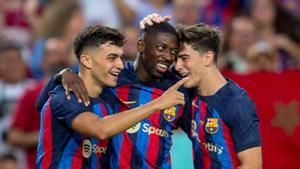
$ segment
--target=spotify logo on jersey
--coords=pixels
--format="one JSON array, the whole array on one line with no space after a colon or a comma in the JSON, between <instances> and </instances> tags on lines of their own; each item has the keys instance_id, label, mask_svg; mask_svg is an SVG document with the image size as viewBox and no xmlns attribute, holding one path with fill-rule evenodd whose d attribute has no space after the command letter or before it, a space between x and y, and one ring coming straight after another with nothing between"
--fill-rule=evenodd
<instances>
[{"instance_id":1,"label":"spotify logo on jersey","mask_svg":"<svg viewBox=\"0 0 300 169\"><path fill-rule=\"evenodd\" d=\"M134 125L128 129L127 128L127 133L128 133L132 134L137 132L140 128L141 125L139 121L138 123Z\"/></svg>"},{"instance_id":2,"label":"spotify logo on jersey","mask_svg":"<svg viewBox=\"0 0 300 169\"><path fill-rule=\"evenodd\" d=\"M91 141L87 139L86 139L83 141L82 154L84 158L89 158L90 157L92 152L92 148Z\"/></svg>"}]
</instances>

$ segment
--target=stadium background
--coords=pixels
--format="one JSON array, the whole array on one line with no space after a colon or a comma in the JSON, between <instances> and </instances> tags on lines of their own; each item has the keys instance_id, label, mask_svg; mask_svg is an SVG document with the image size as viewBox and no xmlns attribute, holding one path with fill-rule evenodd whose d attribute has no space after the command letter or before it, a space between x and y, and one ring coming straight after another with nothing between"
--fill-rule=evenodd
<instances>
[{"instance_id":1,"label":"stadium background","mask_svg":"<svg viewBox=\"0 0 300 169\"><path fill-rule=\"evenodd\" d=\"M0 166L5 158L14 158L6 154L14 154L17 158L19 169L27 169L26 151L30 157L35 150L36 141L30 140L38 131L38 112L34 111L34 102L45 81L55 72L49 70L56 70L55 64L46 59L46 55L57 56L61 58L56 64L64 63L65 66L76 67L76 61L72 55L71 44L74 36L84 25L97 24L102 24L120 29L127 37L127 42L124 47L125 55L124 60L134 60L136 55L136 42L138 35L138 23L145 16L154 12L164 15L172 15L171 24L179 23L190 24L201 22L216 26L222 33L224 41L223 51L219 59L219 66L226 76L236 81L247 90L256 103L261 124L261 130L263 149L263 166L267 169L295 169L300 168L300 89L300 26L299 22L300 10L300 2L296 0L77 0L0 0L0 132L1 136L12 128L24 131L22 139L9 139L7 143L1 138L0 145ZM182 132L176 131L172 151L173 169L192 168L191 144ZM10 46L17 50L9 51L5 49Z\"/></svg>"}]
</instances>

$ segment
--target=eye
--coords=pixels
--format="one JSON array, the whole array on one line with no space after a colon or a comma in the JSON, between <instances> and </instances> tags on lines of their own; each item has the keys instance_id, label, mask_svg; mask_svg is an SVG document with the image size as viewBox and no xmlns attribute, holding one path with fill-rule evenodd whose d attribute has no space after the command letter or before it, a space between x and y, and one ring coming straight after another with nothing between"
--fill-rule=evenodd
<instances>
[{"instance_id":1,"label":"eye","mask_svg":"<svg viewBox=\"0 0 300 169\"><path fill-rule=\"evenodd\" d=\"M107 59L111 61L113 61L119 57L119 56L115 54L111 54L107 56Z\"/></svg>"},{"instance_id":2,"label":"eye","mask_svg":"<svg viewBox=\"0 0 300 169\"><path fill-rule=\"evenodd\" d=\"M185 56L179 56L178 59L181 59L183 61L188 61L189 60L189 56L183 55Z\"/></svg>"},{"instance_id":3,"label":"eye","mask_svg":"<svg viewBox=\"0 0 300 169\"><path fill-rule=\"evenodd\" d=\"M165 47L160 45L161 46L158 46L156 47L158 51L162 51L161 52L165 50Z\"/></svg>"},{"instance_id":4,"label":"eye","mask_svg":"<svg viewBox=\"0 0 300 169\"><path fill-rule=\"evenodd\" d=\"M176 49L171 49L171 53L174 55L176 55L180 52Z\"/></svg>"},{"instance_id":5,"label":"eye","mask_svg":"<svg viewBox=\"0 0 300 169\"><path fill-rule=\"evenodd\" d=\"M182 57L182 60L187 60L189 58L187 57Z\"/></svg>"}]
</instances>

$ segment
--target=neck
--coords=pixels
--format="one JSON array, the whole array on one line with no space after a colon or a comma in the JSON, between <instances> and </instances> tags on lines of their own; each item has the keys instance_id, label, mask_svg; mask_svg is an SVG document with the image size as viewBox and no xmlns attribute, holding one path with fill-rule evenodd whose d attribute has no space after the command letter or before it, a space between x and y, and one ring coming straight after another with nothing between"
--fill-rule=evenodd
<instances>
[{"instance_id":1,"label":"neck","mask_svg":"<svg viewBox=\"0 0 300 169\"><path fill-rule=\"evenodd\" d=\"M89 72L85 71L80 71L79 75L83 82L87 90L88 95L91 97L97 97L102 93L103 87L103 86L96 82L95 79L93 79Z\"/></svg>"},{"instance_id":2,"label":"neck","mask_svg":"<svg viewBox=\"0 0 300 169\"><path fill-rule=\"evenodd\" d=\"M134 65L134 71L136 72L138 79L144 82L156 82L160 81L160 79L156 79L156 78L151 76L146 69L145 66L146 63L143 63L142 59L140 58L143 56L139 55L138 57L139 58L135 60Z\"/></svg>"},{"instance_id":3,"label":"neck","mask_svg":"<svg viewBox=\"0 0 300 169\"><path fill-rule=\"evenodd\" d=\"M203 96L211 96L213 95L227 83L226 79L223 76L219 70L214 66L213 68L208 69L208 70L205 74L201 80L198 85L197 90L198 95Z\"/></svg>"}]
</instances>

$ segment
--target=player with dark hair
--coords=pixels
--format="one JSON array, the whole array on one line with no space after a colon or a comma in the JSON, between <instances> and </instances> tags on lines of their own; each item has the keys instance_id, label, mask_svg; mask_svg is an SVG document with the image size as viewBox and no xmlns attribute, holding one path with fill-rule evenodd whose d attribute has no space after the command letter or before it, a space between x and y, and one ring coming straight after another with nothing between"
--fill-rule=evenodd
<instances>
[{"instance_id":1,"label":"player with dark hair","mask_svg":"<svg viewBox=\"0 0 300 169\"><path fill-rule=\"evenodd\" d=\"M180 121L180 127L187 133L193 144L193 150L194 164L195 168L262 168L261 149L261 145L259 129L259 123L255 106L245 90L239 87L236 83L229 79L224 78L217 67L217 59L220 53L221 41L220 33L214 28L204 24L197 24L188 26L182 25L177 27L181 38L182 46L176 61L175 68L182 77L188 77L188 80L184 83L184 87L191 89L193 93L185 107L185 112L183 117ZM141 28L147 23L149 24L165 22L167 19L158 15L150 15L141 22Z\"/></svg>"},{"instance_id":2,"label":"player with dark hair","mask_svg":"<svg viewBox=\"0 0 300 169\"><path fill-rule=\"evenodd\" d=\"M178 104L184 104L184 98L182 93L177 91L184 80L177 83L159 97L148 103L130 110L118 113L118 107L122 107L123 104L108 87L112 87L116 86L118 76L123 68L123 64L121 60L123 53L122 46L124 42L124 37L116 30L111 28L100 26L89 26L82 30L77 36L73 44L75 53L80 65L79 77L85 85L91 103L88 107L78 102L75 96L72 92L68 100L65 95L65 91L60 84L52 91L48 100L44 105L41 112L41 123L36 168L108 168L109 162L107 158L110 150L108 148L108 138L121 132L143 119L160 110L163 110Z\"/></svg>"},{"instance_id":3,"label":"player with dark hair","mask_svg":"<svg viewBox=\"0 0 300 169\"><path fill-rule=\"evenodd\" d=\"M119 98L127 102L129 107L133 108L146 103L158 97L173 84L178 80L173 73L169 71L169 67L173 64L175 58L178 53L179 47L179 38L175 29L168 23L162 23L147 27L142 33L137 43L138 51L137 60L133 63L126 63L124 69L120 74L116 91ZM111 164L112 168L170 168L170 154L172 129L175 127L175 123L182 114L182 111L177 106L166 110L158 112L146 119L141 121L125 132L112 138L114 150L111 155Z\"/></svg>"},{"instance_id":4,"label":"player with dark hair","mask_svg":"<svg viewBox=\"0 0 300 169\"><path fill-rule=\"evenodd\" d=\"M160 23L148 27L142 32L137 44L138 52L138 56L134 63L126 63L118 78L118 83L115 92L122 101L127 104L130 109L145 104L158 97L173 84L179 80L169 69L179 51L179 37L177 31L168 23ZM159 111L148 118L139 122L124 132L112 138L112 150L110 158L112 168L171 168L170 154L172 129L177 127L176 122L182 115L183 110L179 106L175 106L163 111ZM68 96L70 87L75 92L79 99L85 103L89 103L84 93L85 87L74 74L67 72L63 74L62 80L64 85L68 86L66 91ZM57 84L51 82L43 93L40 102L42 102L48 97L44 94ZM119 105L119 111L123 111L124 107ZM81 91L81 95L76 93Z\"/></svg>"},{"instance_id":5,"label":"player with dark hair","mask_svg":"<svg viewBox=\"0 0 300 169\"><path fill-rule=\"evenodd\" d=\"M221 40L220 34L216 29L204 24L195 24L197 25L181 26L179 29L182 39L183 45L176 61L176 69L182 77L188 77L188 80L184 83L184 87L189 88L195 88L194 94L191 96L191 100L186 104L181 126L183 130L187 133L193 144L194 164L195 168L205 168L209 169L226 168L261 168L262 163L261 154L261 145L259 129L259 123L255 106L245 90L240 87L232 80L224 78L217 67L217 59L220 52Z\"/></svg>"}]
</instances>

